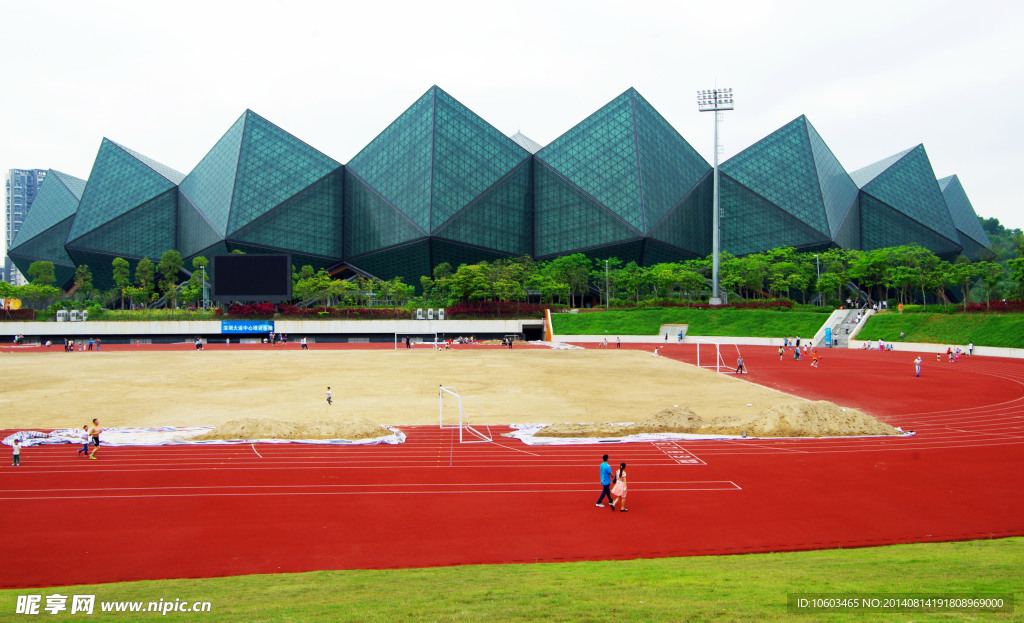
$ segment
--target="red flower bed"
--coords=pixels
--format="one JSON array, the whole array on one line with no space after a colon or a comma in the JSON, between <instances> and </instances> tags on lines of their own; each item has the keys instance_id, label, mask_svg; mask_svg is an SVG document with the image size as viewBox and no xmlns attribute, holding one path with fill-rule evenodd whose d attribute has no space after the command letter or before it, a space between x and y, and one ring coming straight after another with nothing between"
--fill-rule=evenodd
<instances>
[{"instance_id":1,"label":"red flower bed","mask_svg":"<svg viewBox=\"0 0 1024 623\"><path fill-rule=\"evenodd\" d=\"M967 312L1010 312L1024 312L1024 301L1020 300L1001 300L997 301L991 301L988 303L972 303L967 306Z\"/></svg>"},{"instance_id":2,"label":"red flower bed","mask_svg":"<svg viewBox=\"0 0 1024 623\"><path fill-rule=\"evenodd\" d=\"M454 319L463 318L488 318L511 317L532 317L536 318L543 317L545 309L555 309L554 305L546 304L500 301L481 301L469 303L460 303L446 308L446 318Z\"/></svg>"},{"instance_id":3,"label":"red flower bed","mask_svg":"<svg viewBox=\"0 0 1024 623\"><path fill-rule=\"evenodd\" d=\"M283 317L293 317L315 319L382 319L409 318L409 312L402 308L338 308L321 306L310 308L302 308L289 304L280 304L278 313Z\"/></svg>"},{"instance_id":4,"label":"red flower bed","mask_svg":"<svg viewBox=\"0 0 1024 623\"><path fill-rule=\"evenodd\" d=\"M33 309L20 308L22 309L3 310L2 315L0 315L0 319L12 320L13 321L34 321L36 318L36 313Z\"/></svg>"},{"instance_id":5,"label":"red flower bed","mask_svg":"<svg viewBox=\"0 0 1024 623\"><path fill-rule=\"evenodd\" d=\"M275 312L275 305L271 303L255 303L257 304L233 305L228 309L228 315L232 317L247 318L268 318L273 316Z\"/></svg>"}]
</instances>

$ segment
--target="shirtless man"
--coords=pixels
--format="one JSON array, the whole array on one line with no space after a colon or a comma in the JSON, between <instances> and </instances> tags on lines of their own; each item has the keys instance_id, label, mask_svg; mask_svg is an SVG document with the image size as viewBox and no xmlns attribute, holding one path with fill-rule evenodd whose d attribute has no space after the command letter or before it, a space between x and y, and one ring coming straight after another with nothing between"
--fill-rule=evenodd
<instances>
[{"instance_id":1,"label":"shirtless man","mask_svg":"<svg viewBox=\"0 0 1024 623\"><path fill-rule=\"evenodd\" d=\"M98 419L94 418L88 432L93 445L92 453L90 454L89 458L94 460L96 459L95 455L100 443L100 433L101 429L98 423Z\"/></svg>"}]
</instances>

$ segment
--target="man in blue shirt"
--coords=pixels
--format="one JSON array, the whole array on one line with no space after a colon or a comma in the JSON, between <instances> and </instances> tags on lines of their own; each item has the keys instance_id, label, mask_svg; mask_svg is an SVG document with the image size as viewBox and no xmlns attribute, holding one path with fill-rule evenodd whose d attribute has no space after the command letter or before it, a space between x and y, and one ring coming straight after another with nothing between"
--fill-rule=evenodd
<instances>
[{"instance_id":1,"label":"man in blue shirt","mask_svg":"<svg viewBox=\"0 0 1024 623\"><path fill-rule=\"evenodd\" d=\"M610 488L612 483L612 470L608 463L608 455L604 454L600 469L600 480L602 487L602 492L596 504L597 507L604 507L603 500L607 496L610 507L614 512L615 508L612 504L613 499Z\"/></svg>"}]
</instances>

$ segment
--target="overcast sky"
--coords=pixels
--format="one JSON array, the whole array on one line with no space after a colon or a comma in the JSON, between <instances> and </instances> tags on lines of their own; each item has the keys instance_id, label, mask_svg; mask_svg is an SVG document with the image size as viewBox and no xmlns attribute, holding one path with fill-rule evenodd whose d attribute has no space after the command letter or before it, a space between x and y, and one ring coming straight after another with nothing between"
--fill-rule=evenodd
<instances>
[{"instance_id":1,"label":"overcast sky","mask_svg":"<svg viewBox=\"0 0 1024 623\"><path fill-rule=\"evenodd\" d=\"M0 168L51 168L86 179L103 136L187 174L247 107L340 162L347 162L432 85L439 86L508 136L519 130L543 146L630 87L635 87L710 163L713 150L712 115L696 111L695 91L716 86L734 88L737 105L721 125L722 158L727 158L804 113L849 172L923 142L938 178L957 173L979 215L1024 228L1019 176L1024 170L1024 3L980 0L800 1L543 1L293 2L262 0L149 2L0 0L0 53L6 76L0 91Z\"/></svg>"}]
</instances>

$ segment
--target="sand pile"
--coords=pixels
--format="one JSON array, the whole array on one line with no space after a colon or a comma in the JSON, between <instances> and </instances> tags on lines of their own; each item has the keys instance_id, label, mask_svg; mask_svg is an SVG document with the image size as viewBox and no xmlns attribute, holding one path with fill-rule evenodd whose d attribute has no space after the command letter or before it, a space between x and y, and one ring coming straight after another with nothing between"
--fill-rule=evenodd
<instances>
[{"instance_id":1,"label":"sand pile","mask_svg":"<svg viewBox=\"0 0 1024 623\"><path fill-rule=\"evenodd\" d=\"M320 420L305 422L252 418L233 420L218 426L209 433L193 438L197 440L262 439L283 439L294 440L317 439L344 439L348 440L369 439L389 435L393 432L360 416L346 420Z\"/></svg>"},{"instance_id":2,"label":"sand pile","mask_svg":"<svg viewBox=\"0 0 1024 623\"><path fill-rule=\"evenodd\" d=\"M534 436L549 437L615 437L648 433L674 433L712 435L744 435L755 437L811 437L895 435L900 433L895 428L861 412L851 409L845 409L826 401L794 401L770 407L758 414L741 416L730 415L704 419L690 408L682 407L664 409L651 417L628 425L608 424L556 424L540 430Z\"/></svg>"},{"instance_id":3,"label":"sand pile","mask_svg":"<svg viewBox=\"0 0 1024 623\"><path fill-rule=\"evenodd\" d=\"M895 428L859 411L852 409L844 409L828 401L792 402L770 408L751 421L747 429L748 435L760 437L826 437L880 435L892 435L901 434Z\"/></svg>"}]
</instances>

